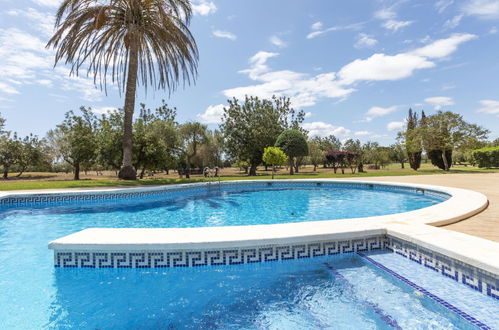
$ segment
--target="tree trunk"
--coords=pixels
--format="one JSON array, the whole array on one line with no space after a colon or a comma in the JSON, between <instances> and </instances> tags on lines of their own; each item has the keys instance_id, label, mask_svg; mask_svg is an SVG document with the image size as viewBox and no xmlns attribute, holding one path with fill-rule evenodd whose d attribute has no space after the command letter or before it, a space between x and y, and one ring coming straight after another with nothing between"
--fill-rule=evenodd
<instances>
[{"instance_id":1,"label":"tree trunk","mask_svg":"<svg viewBox=\"0 0 499 330\"><path fill-rule=\"evenodd\" d=\"M276 166L274 164L272 167L272 179L274 179L275 171Z\"/></svg>"},{"instance_id":2,"label":"tree trunk","mask_svg":"<svg viewBox=\"0 0 499 330\"><path fill-rule=\"evenodd\" d=\"M289 173L290 175L294 175L294 157L289 157L289 168L290 172Z\"/></svg>"},{"instance_id":3,"label":"tree trunk","mask_svg":"<svg viewBox=\"0 0 499 330\"><path fill-rule=\"evenodd\" d=\"M3 179L8 179L9 166L4 166L3 171Z\"/></svg>"},{"instance_id":4,"label":"tree trunk","mask_svg":"<svg viewBox=\"0 0 499 330\"><path fill-rule=\"evenodd\" d=\"M80 180L80 165L79 163L75 163L74 168L74 180Z\"/></svg>"},{"instance_id":5,"label":"tree trunk","mask_svg":"<svg viewBox=\"0 0 499 330\"><path fill-rule=\"evenodd\" d=\"M359 162L358 167L358 172L360 173L364 172L363 165L363 163L361 162Z\"/></svg>"},{"instance_id":6,"label":"tree trunk","mask_svg":"<svg viewBox=\"0 0 499 330\"><path fill-rule=\"evenodd\" d=\"M185 172L185 176L188 180L190 177L190 160L188 156L186 159L186 167Z\"/></svg>"},{"instance_id":7,"label":"tree trunk","mask_svg":"<svg viewBox=\"0 0 499 330\"><path fill-rule=\"evenodd\" d=\"M317 164L314 164L314 167L313 172L316 172L317 166Z\"/></svg>"},{"instance_id":8,"label":"tree trunk","mask_svg":"<svg viewBox=\"0 0 499 330\"><path fill-rule=\"evenodd\" d=\"M27 167L25 166L23 166L20 171L16 176L17 177L19 177L23 174Z\"/></svg>"},{"instance_id":9,"label":"tree trunk","mask_svg":"<svg viewBox=\"0 0 499 330\"><path fill-rule=\"evenodd\" d=\"M249 176L256 176L257 164L251 164L250 168L249 169Z\"/></svg>"},{"instance_id":10,"label":"tree trunk","mask_svg":"<svg viewBox=\"0 0 499 330\"><path fill-rule=\"evenodd\" d=\"M147 168L143 167L140 173L140 179L143 179L145 173L145 169Z\"/></svg>"},{"instance_id":11,"label":"tree trunk","mask_svg":"<svg viewBox=\"0 0 499 330\"><path fill-rule=\"evenodd\" d=\"M404 169L405 168L404 165L404 161L402 161L401 164L401 168Z\"/></svg>"},{"instance_id":12,"label":"tree trunk","mask_svg":"<svg viewBox=\"0 0 499 330\"><path fill-rule=\"evenodd\" d=\"M129 60L124 109L124 119L123 144L123 162L119 174L119 179L130 180L136 180L136 171L132 164L132 145L133 123L133 116L135 104L136 89L138 65L138 48L137 41L132 39L130 42L129 53Z\"/></svg>"},{"instance_id":13,"label":"tree trunk","mask_svg":"<svg viewBox=\"0 0 499 330\"><path fill-rule=\"evenodd\" d=\"M447 159L445 150L442 150L442 158L444 165L444 169L445 171L449 171L449 166L448 161Z\"/></svg>"}]
</instances>

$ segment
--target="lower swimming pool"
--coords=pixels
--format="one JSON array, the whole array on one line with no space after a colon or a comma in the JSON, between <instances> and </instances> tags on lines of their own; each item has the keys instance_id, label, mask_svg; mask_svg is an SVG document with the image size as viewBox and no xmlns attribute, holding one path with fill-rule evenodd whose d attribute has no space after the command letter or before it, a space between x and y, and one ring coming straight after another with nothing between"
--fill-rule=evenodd
<instances>
[{"instance_id":1,"label":"lower swimming pool","mask_svg":"<svg viewBox=\"0 0 499 330\"><path fill-rule=\"evenodd\" d=\"M499 300L486 295L389 251L353 252L312 258L237 265L183 268L112 269L54 268L52 252L46 248L49 241L85 228L98 226L115 227L168 225L182 223L167 216L136 216L152 209L174 213L210 209L214 212L228 209L237 210L238 194L255 193L250 189L242 192L235 187L230 193L203 189L186 199L183 191L167 196L168 203L161 200L165 195L144 197L145 208L132 199L67 201L67 196L57 202L41 202L33 198L24 203L4 207L0 220L0 328L12 329L65 328L92 329L164 328L173 329L191 328L200 329L303 329L320 328L355 329L449 329L498 328ZM417 191L408 192L395 192L407 212L415 205L404 201L407 196L426 199L427 206L441 202L445 197L419 196ZM306 200L315 200L307 210L321 212L329 203L318 204L325 196ZM211 226L238 224L230 221L239 219L229 211L221 223L212 222ZM309 218L304 210L297 210L296 222ZM186 217L187 227L204 218ZM260 202L272 202L272 194L268 193ZM283 218L294 220L291 214L276 212ZM291 198L282 198L281 202L293 207ZM386 214L386 210L373 203L372 208ZM277 186L272 193L280 192Z\"/></svg>"}]
</instances>

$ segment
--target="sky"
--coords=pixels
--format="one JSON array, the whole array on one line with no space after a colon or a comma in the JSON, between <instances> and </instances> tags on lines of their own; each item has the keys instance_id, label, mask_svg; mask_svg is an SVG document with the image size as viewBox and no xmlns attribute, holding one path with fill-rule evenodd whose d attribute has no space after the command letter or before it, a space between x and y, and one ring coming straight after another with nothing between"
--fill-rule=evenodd
<instances>
[{"instance_id":1,"label":"sky","mask_svg":"<svg viewBox=\"0 0 499 330\"><path fill-rule=\"evenodd\" d=\"M499 0L376 1L284 0L193 0L194 15L190 27L198 46L200 56L196 83L180 88L173 92L140 88L136 100L154 109L163 99L177 110L179 122L198 120L216 129L228 98L244 99L245 94L268 98L273 95L290 97L293 108L307 112L304 127L311 135L324 136L332 134L343 140L349 138L377 141L384 145L393 143L397 132L402 129L409 108L431 114L439 110L457 112L470 122L479 124L490 130L490 139L499 138ZM32 133L42 136L63 120L65 112L89 105L98 114L123 106L124 98L115 86L111 86L107 94L94 87L93 78L69 76L69 68L59 63L54 69L54 51L45 47L53 32L54 15L60 0L0 0L2 4L0 15L0 113L7 120L6 129L24 135Z\"/></svg>"}]
</instances>

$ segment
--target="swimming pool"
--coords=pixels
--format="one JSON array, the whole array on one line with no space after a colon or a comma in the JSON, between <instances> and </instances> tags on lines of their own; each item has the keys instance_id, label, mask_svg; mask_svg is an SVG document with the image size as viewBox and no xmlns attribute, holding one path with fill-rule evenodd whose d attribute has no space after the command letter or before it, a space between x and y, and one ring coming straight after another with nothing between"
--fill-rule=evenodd
<instances>
[{"instance_id":1,"label":"swimming pool","mask_svg":"<svg viewBox=\"0 0 499 330\"><path fill-rule=\"evenodd\" d=\"M340 199L333 211L349 203L325 190L336 188L353 190L352 200L360 196L368 200L380 192L382 198L372 203L373 215L388 214L392 218L402 218L386 205L384 196L394 194L392 202L410 215L449 202L449 194L415 187L376 186L369 184L353 184L349 187L325 182L307 182L289 187L289 183L266 185L192 186L188 189L156 190L137 190L132 194L121 192L43 195L13 196L3 207L0 222L0 317L2 327L26 329L41 328L197 328L219 329L234 328L304 329L329 327L347 329L439 328L464 329L497 327L498 299L492 286L483 281L483 289L472 288L482 277L473 278L462 272L454 279L448 277L455 269L440 255L423 255L429 251L400 247L400 242L387 238L387 231L376 227L376 218L357 219L368 214L360 208L347 220L326 220L337 218L322 210ZM185 267L179 258L178 268L166 266L129 269L54 268L52 253L46 249L47 242L89 227L190 226L197 223L211 228L180 228L183 234L194 229L206 243L212 238L206 230L222 231L229 236L223 240L234 239L233 234L249 235L253 227L280 237L269 236L274 243L294 242L292 247L262 245L256 254L250 248L238 249L232 244L228 252L245 251L253 255L244 259L227 256L233 262L230 266L211 263L210 267ZM261 226L238 227L234 209L245 203L243 196L250 196L266 188L266 198L254 197L260 203L268 203L265 212L258 213L251 223L274 223ZM336 239L329 229L357 223L367 235L363 243L353 238L350 226L335 242L322 241L316 246L312 240L305 245L294 238L285 238L290 232L283 229L296 225L305 240L315 230L324 236L314 235L314 239ZM198 214L201 209L221 214L222 222L201 220ZM310 198L299 198L296 202L303 206L309 205L306 211L291 208L295 203L288 191ZM174 216L160 216L182 211L187 225ZM172 238L183 239L175 229L163 228L162 234L173 231ZM277 201L291 207L284 212L273 206ZM193 266L199 261L191 247L189 259ZM280 216L264 218L269 209ZM426 260L423 267L414 262L418 258ZM239 216L252 217L250 212L241 212ZM106 242L114 237L113 228L106 228L112 232ZM268 257L276 262L259 262ZM322 198L328 199L328 203L318 204ZM196 216L185 216L189 210ZM204 252L215 252L213 247ZM130 255L141 254L134 250ZM318 209L316 213L306 213Z\"/></svg>"}]
</instances>

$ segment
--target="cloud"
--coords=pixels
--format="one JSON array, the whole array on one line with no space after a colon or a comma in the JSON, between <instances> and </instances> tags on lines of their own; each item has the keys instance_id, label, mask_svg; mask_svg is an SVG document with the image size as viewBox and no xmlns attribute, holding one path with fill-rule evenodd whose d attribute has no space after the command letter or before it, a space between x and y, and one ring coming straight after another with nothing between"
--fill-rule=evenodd
<instances>
[{"instance_id":1,"label":"cloud","mask_svg":"<svg viewBox=\"0 0 499 330\"><path fill-rule=\"evenodd\" d=\"M491 100L481 100L480 103L483 106L475 111L479 113L483 113L499 116L499 101Z\"/></svg>"},{"instance_id":2,"label":"cloud","mask_svg":"<svg viewBox=\"0 0 499 330\"><path fill-rule=\"evenodd\" d=\"M392 121L387 124L387 130L390 131L400 130L404 128L406 124L404 121Z\"/></svg>"},{"instance_id":3,"label":"cloud","mask_svg":"<svg viewBox=\"0 0 499 330\"><path fill-rule=\"evenodd\" d=\"M7 11L7 14L11 16L17 16L26 18L34 22L36 27L44 36L49 37L53 35L54 31L54 27L55 19L53 15L45 12L41 12L37 10L32 8L27 8L29 9L21 10L15 9Z\"/></svg>"},{"instance_id":4,"label":"cloud","mask_svg":"<svg viewBox=\"0 0 499 330\"><path fill-rule=\"evenodd\" d=\"M462 6L462 10L464 14L477 17L481 19L494 19L499 18L499 1L495 0L469 0Z\"/></svg>"},{"instance_id":5,"label":"cloud","mask_svg":"<svg viewBox=\"0 0 499 330\"><path fill-rule=\"evenodd\" d=\"M222 121L223 110L225 106L226 105L220 104L216 105L212 105L208 106L204 113L201 114L197 114L197 117L201 119L199 120L203 123L208 124L220 124Z\"/></svg>"},{"instance_id":6,"label":"cloud","mask_svg":"<svg viewBox=\"0 0 499 330\"><path fill-rule=\"evenodd\" d=\"M313 23L310 28L313 30L318 30L322 29L323 25L323 23L319 21L314 23Z\"/></svg>"},{"instance_id":7,"label":"cloud","mask_svg":"<svg viewBox=\"0 0 499 330\"><path fill-rule=\"evenodd\" d=\"M320 121L317 122L305 123L302 126L305 130L309 131L309 136L316 136L325 137L330 135L341 136L350 134L351 131L341 126L336 126Z\"/></svg>"},{"instance_id":8,"label":"cloud","mask_svg":"<svg viewBox=\"0 0 499 330\"><path fill-rule=\"evenodd\" d=\"M358 136L365 136L373 134L369 131L357 131L353 133L355 134L353 135Z\"/></svg>"},{"instance_id":9,"label":"cloud","mask_svg":"<svg viewBox=\"0 0 499 330\"><path fill-rule=\"evenodd\" d=\"M464 15L462 14L460 14L455 16L451 19L448 19L444 24L444 29L453 29L457 27L460 23Z\"/></svg>"},{"instance_id":10,"label":"cloud","mask_svg":"<svg viewBox=\"0 0 499 330\"><path fill-rule=\"evenodd\" d=\"M321 29L322 27L322 22L320 26L318 24L314 29L315 22L311 27L313 31L309 33L306 37L308 39L312 39L317 37L328 32L334 31L351 30L357 30L361 28L365 23L366 22L358 22L360 23L355 23L347 25L339 26L333 26L325 29Z\"/></svg>"},{"instance_id":11,"label":"cloud","mask_svg":"<svg viewBox=\"0 0 499 330\"><path fill-rule=\"evenodd\" d=\"M409 53L419 56L431 58L443 58L447 56L456 51L458 46L462 43L475 39L477 35L469 34L452 34L449 38L436 40L432 43L411 52Z\"/></svg>"},{"instance_id":12,"label":"cloud","mask_svg":"<svg viewBox=\"0 0 499 330\"><path fill-rule=\"evenodd\" d=\"M453 105L455 104L452 98L448 97L439 96L437 97L433 97L427 98L424 100L427 104L428 103L435 107L433 108L436 110L440 110L443 108L441 107Z\"/></svg>"},{"instance_id":13,"label":"cloud","mask_svg":"<svg viewBox=\"0 0 499 330\"><path fill-rule=\"evenodd\" d=\"M493 27L489 30L489 34L497 34L498 30L497 27L493 26L495 27Z\"/></svg>"},{"instance_id":14,"label":"cloud","mask_svg":"<svg viewBox=\"0 0 499 330\"><path fill-rule=\"evenodd\" d=\"M233 41L237 39L237 36L234 34L230 32L226 31L219 30L215 30L212 32L213 36L220 38L225 38Z\"/></svg>"},{"instance_id":15,"label":"cloud","mask_svg":"<svg viewBox=\"0 0 499 330\"><path fill-rule=\"evenodd\" d=\"M392 6L389 8L384 8L379 10L374 13L374 17L381 20L386 20L393 19L398 16L397 15Z\"/></svg>"},{"instance_id":16,"label":"cloud","mask_svg":"<svg viewBox=\"0 0 499 330\"><path fill-rule=\"evenodd\" d=\"M366 112L366 116L364 121L369 122L371 122L374 118L379 117L385 116L398 110L400 106L394 106L383 108L384 107L373 106Z\"/></svg>"},{"instance_id":17,"label":"cloud","mask_svg":"<svg viewBox=\"0 0 499 330\"><path fill-rule=\"evenodd\" d=\"M2 92L8 94L19 94L20 92L10 84L3 82L0 81L0 92Z\"/></svg>"},{"instance_id":18,"label":"cloud","mask_svg":"<svg viewBox=\"0 0 499 330\"><path fill-rule=\"evenodd\" d=\"M369 35L364 33L360 33L358 36L357 42L354 45L355 48L370 48L376 45L378 42L377 40L373 38Z\"/></svg>"},{"instance_id":19,"label":"cloud","mask_svg":"<svg viewBox=\"0 0 499 330\"><path fill-rule=\"evenodd\" d=\"M198 15L205 16L215 13L217 10L217 8L214 2L205 0L196 0L192 2L192 8L194 15ZM44 1L50 1L48 0L41 0Z\"/></svg>"},{"instance_id":20,"label":"cloud","mask_svg":"<svg viewBox=\"0 0 499 330\"><path fill-rule=\"evenodd\" d=\"M62 1L63 0L32 0L32 2L40 6L52 7L55 8L59 6Z\"/></svg>"},{"instance_id":21,"label":"cloud","mask_svg":"<svg viewBox=\"0 0 499 330\"><path fill-rule=\"evenodd\" d=\"M275 35L274 35L270 37L269 40L272 44L280 48L283 48L287 46L287 43L282 40L282 39Z\"/></svg>"},{"instance_id":22,"label":"cloud","mask_svg":"<svg viewBox=\"0 0 499 330\"><path fill-rule=\"evenodd\" d=\"M311 75L288 70L272 71L266 62L272 58L276 57L280 54L272 52L260 51L249 59L249 68L239 71L239 73L245 74L256 83L252 85L232 88L224 90L223 94L227 97L235 97L241 99L246 95L251 95L268 98L273 95L290 97L294 107L305 107L315 105L320 98L334 98L343 99L355 91L353 85L362 81L389 81L398 80L409 77L417 70L434 67L438 65L431 60L448 56L457 50L458 45L475 37L474 35L466 34L456 34L446 39L441 39L418 49L394 55L388 55L377 53L365 59L357 59L343 66L338 72L331 72Z\"/></svg>"},{"instance_id":23,"label":"cloud","mask_svg":"<svg viewBox=\"0 0 499 330\"><path fill-rule=\"evenodd\" d=\"M441 13L447 9L448 7L454 3L454 0L440 0L436 2L435 5L434 5L438 13Z\"/></svg>"},{"instance_id":24,"label":"cloud","mask_svg":"<svg viewBox=\"0 0 499 330\"><path fill-rule=\"evenodd\" d=\"M388 20L382 24L382 28L383 27L394 32L397 32L398 30L410 25L415 22L413 21L402 21L392 20Z\"/></svg>"}]
</instances>

